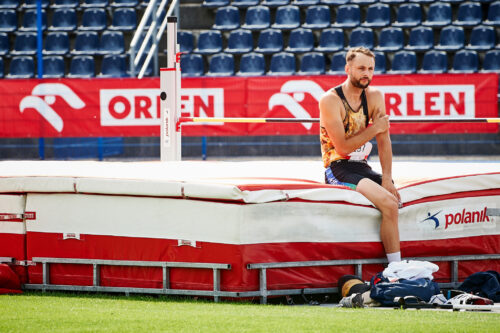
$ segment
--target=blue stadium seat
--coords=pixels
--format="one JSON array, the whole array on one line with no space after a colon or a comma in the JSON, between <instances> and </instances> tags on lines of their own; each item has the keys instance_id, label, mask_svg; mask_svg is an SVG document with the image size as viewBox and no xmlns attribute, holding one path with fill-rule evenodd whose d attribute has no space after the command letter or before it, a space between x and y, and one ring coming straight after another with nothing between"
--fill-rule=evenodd
<instances>
[{"instance_id":1,"label":"blue stadium seat","mask_svg":"<svg viewBox=\"0 0 500 333\"><path fill-rule=\"evenodd\" d=\"M80 5L80 1L78 0L54 0L54 2L51 7L52 9L63 8L71 8L75 9L76 8Z\"/></svg>"},{"instance_id":2,"label":"blue stadium seat","mask_svg":"<svg viewBox=\"0 0 500 333\"><path fill-rule=\"evenodd\" d=\"M194 47L194 36L192 32L190 31L184 30L186 31L178 31L177 34L177 40L180 47L180 52L184 52L189 53L193 51Z\"/></svg>"},{"instance_id":3,"label":"blue stadium seat","mask_svg":"<svg viewBox=\"0 0 500 333\"><path fill-rule=\"evenodd\" d=\"M85 8L92 8L101 7L103 8L108 6L109 2L108 0L83 0L80 5L80 7Z\"/></svg>"},{"instance_id":4,"label":"blue stadium seat","mask_svg":"<svg viewBox=\"0 0 500 333\"><path fill-rule=\"evenodd\" d=\"M264 55L257 53L251 53L243 54L240 60L239 72L236 74L239 76L261 76L265 74L265 62Z\"/></svg>"},{"instance_id":5,"label":"blue stadium seat","mask_svg":"<svg viewBox=\"0 0 500 333\"><path fill-rule=\"evenodd\" d=\"M204 0L202 4L202 6L210 8L217 8L229 5L230 4L230 0Z\"/></svg>"},{"instance_id":6,"label":"blue stadium seat","mask_svg":"<svg viewBox=\"0 0 500 333\"><path fill-rule=\"evenodd\" d=\"M70 52L74 55L95 55L100 54L100 49L98 32L94 31L80 31L82 32L77 32L74 44L74 49Z\"/></svg>"},{"instance_id":7,"label":"blue stadium seat","mask_svg":"<svg viewBox=\"0 0 500 333\"><path fill-rule=\"evenodd\" d=\"M494 49L496 50L491 50L486 52L483 60L482 69L483 72L493 72L500 73L500 50Z\"/></svg>"},{"instance_id":8,"label":"blue stadium seat","mask_svg":"<svg viewBox=\"0 0 500 333\"><path fill-rule=\"evenodd\" d=\"M34 61L32 57L28 56L18 56L11 59L10 65L9 72L5 78L13 78L17 79L26 78L33 78L35 75L35 70Z\"/></svg>"},{"instance_id":9,"label":"blue stadium seat","mask_svg":"<svg viewBox=\"0 0 500 333\"><path fill-rule=\"evenodd\" d=\"M266 54L275 53L282 51L284 46L283 37L281 30L273 29L266 29L261 32L258 38L258 43L257 47L255 51Z\"/></svg>"},{"instance_id":10,"label":"blue stadium seat","mask_svg":"<svg viewBox=\"0 0 500 333\"><path fill-rule=\"evenodd\" d=\"M82 24L78 28L78 30L85 31L101 31L107 28L107 18L105 10L101 8L89 8L84 10L82 17Z\"/></svg>"},{"instance_id":11,"label":"blue stadium seat","mask_svg":"<svg viewBox=\"0 0 500 333\"><path fill-rule=\"evenodd\" d=\"M384 52L376 51L374 52L375 56L375 66L374 73L377 74L381 74L386 73L387 69L387 63L386 56Z\"/></svg>"},{"instance_id":12,"label":"blue stadium seat","mask_svg":"<svg viewBox=\"0 0 500 333\"><path fill-rule=\"evenodd\" d=\"M259 5L260 6L255 6L247 8L245 17L245 21L241 28L253 30L260 30L268 28L270 25L270 11L268 7Z\"/></svg>"},{"instance_id":13,"label":"blue stadium seat","mask_svg":"<svg viewBox=\"0 0 500 333\"><path fill-rule=\"evenodd\" d=\"M109 27L110 30L131 31L136 29L137 25L137 14L135 9L131 8L118 8L113 11L112 23Z\"/></svg>"},{"instance_id":14,"label":"blue stadium seat","mask_svg":"<svg viewBox=\"0 0 500 333\"><path fill-rule=\"evenodd\" d=\"M433 27L443 27L451 24L452 18L452 9L450 4L448 3L435 2L430 5L427 14L426 20L422 22L423 25Z\"/></svg>"},{"instance_id":15,"label":"blue stadium seat","mask_svg":"<svg viewBox=\"0 0 500 333\"><path fill-rule=\"evenodd\" d=\"M452 72L459 73L474 73L478 71L479 62L478 55L476 51L468 50L461 50L456 52L454 56L453 61Z\"/></svg>"},{"instance_id":16,"label":"blue stadium seat","mask_svg":"<svg viewBox=\"0 0 500 333\"><path fill-rule=\"evenodd\" d=\"M215 23L212 27L213 29L222 30L231 30L239 28L240 24L240 17L238 8L233 6L222 7L217 9L215 16Z\"/></svg>"},{"instance_id":17,"label":"blue stadium seat","mask_svg":"<svg viewBox=\"0 0 500 333\"><path fill-rule=\"evenodd\" d=\"M422 23L422 13L421 6L413 3L408 4L403 4L398 8L396 21L393 24L393 26L408 28L418 26Z\"/></svg>"},{"instance_id":18,"label":"blue stadium seat","mask_svg":"<svg viewBox=\"0 0 500 333\"><path fill-rule=\"evenodd\" d=\"M417 58L415 52L411 51L397 51L394 55L391 66L391 70L387 73L394 74L408 74L415 73L417 69Z\"/></svg>"},{"instance_id":19,"label":"blue stadium seat","mask_svg":"<svg viewBox=\"0 0 500 333\"><path fill-rule=\"evenodd\" d=\"M323 29L320 36L319 43L318 47L315 48L316 51L321 52L336 52L344 49L344 35L342 30L337 28L330 28L328 29Z\"/></svg>"},{"instance_id":20,"label":"blue stadium seat","mask_svg":"<svg viewBox=\"0 0 500 333\"><path fill-rule=\"evenodd\" d=\"M386 3L391 5L395 5L404 3L408 0L381 0L382 3ZM433 1L435 0L431 0Z\"/></svg>"},{"instance_id":21,"label":"blue stadium seat","mask_svg":"<svg viewBox=\"0 0 500 333\"><path fill-rule=\"evenodd\" d=\"M9 9L15 9L19 6L20 0L2 0L4 1L0 2L0 10Z\"/></svg>"},{"instance_id":22,"label":"blue stadium seat","mask_svg":"<svg viewBox=\"0 0 500 333\"><path fill-rule=\"evenodd\" d=\"M362 25L366 27L375 28L380 28L385 27L390 25L391 21L391 14L389 5L385 4L378 3L368 6L366 14L366 18Z\"/></svg>"},{"instance_id":23,"label":"blue stadium seat","mask_svg":"<svg viewBox=\"0 0 500 333\"><path fill-rule=\"evenodd\" d=\"M379 37L379 43L375 50L386 52L390 52L397 51L402 49L404 45L404 34L402 28L388 27L381 30Z\"/></svg>"},{"instance_id":24,"label":"blue stadium seat","mask_svg":"<svg viewBox=\"0 0 500 333\"><path fill-rule=\"evenodd\" d=\"M260 0L233 0L231 3L231 5L239 8L246 8L259 5Z\"/></svg>"},{"instance_id":25,"label":"blue stadium seat","mask_svg":"<svg viewBox=\"0 0 500 333\"><path fill-rule=\"evenodd\" d=\"M226 53L237 54L247 53L253 51L253 39L252 34L250 31L242 29L238 29L230 32L228 39L227 47L225 50Z\"/></svg>"},{"instance_id":26,"label":"blue stadium seat","mask_svg":"<svg viewBox=\"0 0 500 333\"><path fill-rule=\"evenodd\" d=\"M291 5L286 6L278 7L276 11L275 23L271 26L273 28L285 30L290 30L299 27L301 23L300 18L300 12L299 7Z\"/></svg>"},{"instance_id":27,"label":"blue stadium seat","mask_svg":"<svg viewBox=\"0 0 500 333\"><path fill-rule=\"evenodd\" d=\"M70 42L68 34L65 32L49 32L46 36L44 42L43 55L65 55L69 53L70 49Z\"/></svg>"},{"instance_id":28,"label":"blue stadium seat","mask_svg":"<svg viewBox=\"0 0 500 333\"><path fill-rule=\"evenodd\" d=\"M218 53L222 51L222 36L220 31L208 30L210 31L204 31L199 34L198 39L198 46L195 50L195 52L203 54L209 54Z\"/></svg>"},{"instance_id":29,"label":"blue stadium seat","mask_svg":"<svg viewBox=\"0 0 500 333\"><path fill-rule=\"evenodd\" d=\"M365 28L360 27L353 29L351 33L349 43L349 47L356 47L363 46L368 48L371 49L374 47L374 34L372 29L368 28Z\"/></svg>"},{"instance_id":30,"label":"blue stadium seat","mask_svg":"<svg viewBox=\"0 0 500 333\"><path fill-rule=\"evenodd\" d=\"M61 56L46 56L44 57L43 58L43 78L60 78L64 77L65 73L65 62L63 57Z\"/></svg>"},{"instance_id":31,"label":"blue stadium seat","mask_svg":"<svg viewBox=\"0 0 500 333\"><path fill-rule=\"evenodd\" d=\"M459 5L457 16L457 20L453 21L454 25L464 26L468 27L475 26L481 23L482 19L482 11L480 3L468 2L464 2Z\"/></svg>"},{"instance_id":32,"label":"blue stadium seat","mask_svg":"<svg viewBox=\"0 0 500 333\"><path fill-rule=\"evenodd\" d=\"M37 31L37 10L35 9L29 9L24 11L24 13L21 26L19 28L20 31ZM47 18L46 11L42 9L42 30L46 30L47 26Z\"/></svg>"},{"instance_id":33,"label":"blue stadium seat","mask_svg":"<svg viewBox=\"0 0 500 333\"><path fill-rule=\"evenodd\" d=\"M138 1L139 0L112 0L112 2L108 5L113 8L120 7L135 7L139 4Z\"/></svg>"},{"instance_id":34,"label":"blue stadium seat","mask_svg":"<svg viewBox=\"0 0 500 333\"><path fill-rule=\"evenodd\" d=\"M296 63L294 55L289 53L284 52L280 52L272 55L270 65L270 69L267 75L291 75L295 74L296 70Z\"/></svg>"},{"instance_id":35,"label":"blue stadium seat","mask_svg":"<svg viewBox=\"0 0 500 333\"><path fill-rule=\"evenodd\" d=\"M330 68L328 72L328 74L337 75L344 75L346 74L345 69L346 61L345 56L346 58L346 52L344 51L339 51L341 52L337 52L332 55Z\"/></svg>"},{"instance_id":36,"label":"blue stadium seat","mask_svg":"<svg viewBox=\"0 0 500 333\"><path fill-rule=\"evenodd\" d=\"M300 53L312 51L314 47L314 37L312 31L308 29L298 28L291 31L289 37L288 46L284 51L295 53Z\"/></svg>"},{"instance_id":37,"label":"blue stadium seat","mask_svg":"<svg viewBox=\"0 0 500 333\"><path fill-rule=\"evenodd\" d=\"M37 34L33 32L26 32L24 33L19 33L15 38L13 50L11 52L12 55L32 55L36 54L37 50Z\"/></svg>"},{"instance_id":38,"label":"blue stadium seat","mask_svg":"<svg viewBox=\"0 0 500 333\"><path fill-rule=\"evenodd\" d=\"M419 26L411 29L408 44L405 48L406 50L415 51L426 51L432 49L434 45L434 36L432 28L428 27Z\"/></svg>"},{"instance_id":39,"label":"blue stadium seat","mask_svg":"<svg viewBox=\"0 0 500 333\"><path fill-rule=\"evenodd\" d=\"M465 0L441 0L444 2L452 3L457 4L462 2Z\"/></svg>"},{"instance_id":40,"label":"blue stadium seat","mask_svg":"<svg viewBox=\"0 0 500 333\"><path fill-rule=\"evenodd\" d=\"M209 70L207 75L212 76L230 76L234 75L234 58L232 54L219 53L212 56L209 63Z\"/></svg>"},{"instance_id":41,"label":"blue stadium seat","mask_svg":"<svg viewBox=\"0 0 500 333\"><path fill-rule=\"evenodd\" d=\"M318 5L319 4L319 0L293 0L290 4L298 6L303 7Z\"/></svg>"},{"instance_id":42,"label":"blue stadium seat","mask_svg":"<svg viewBox=\"0 0 500 333\"><path fill-rule=\"evenodd\" d=\"M362 5L369 5L374 4L379 0L351 0L350 2L355 4Z\"/></svg>"},{"instance_id":43,"label":"blue stadium seat","mask_svg":"<svg viewBox=\"0 0 500 333\"><path fill-rule=\"evenodd\" d=\"M442 51L430 50L425 53L423 57L422 64L422 69L419 71L422 73L446 73L447 71L448 63L447 56L446 52Z\"/></svg>"},{"instance_id":44,"label":"blue stadium seat","mask_svg":"<svg viewBox=\"0 0 500 333\"><path fill-rule=\"evenodd\" d=\"M331 5L337 6L344 5L350 2L350 0L320 0L320 4Z\"/></svg>"},{"instance_id":45,"label":"blue stadium seat","mask_svg":"<svg viewBox=\"0 0 500 333\"><path fill-rule=\"evenodd\" d=\"M337 8L336 21L333 25L334 27L345 28L352 28L356 27L360 25L361 17L361 13L359 5L346 4L348 5L342 5Z\"/></svg>"},{"instance_id":46,"label":"blue stadium seat","mask_svg":"<svg viewBox=\"0 0 500 333\"><path fill-rule=\"evenodd\" d=\"M14 10L6 9L8 10L0 10L0 32L12 32L17 30L18 25L17 12Z\"/></svg>"},{"instance_id":47,"label":"blue stadium seat","mask_svg":"<svg viewBox=\"0 0 500 333\"><path fill-rule=\"evenodd\" d=\"M466 47L468 49L482 51L488 50L494 48L496 43L496 33L494 27L484 26L478 26L473 28L469 38L470 42Z\"/></svg>"},{"instance_id":48,"label":"blue stadium seat","mask_svg":"<svg viewBox=\"0 0 500 333\"><path fill-rule=\"evenodd\" d=\"M455 51L460 49L464 47L465 39L465 35L463 27L447 26L442 29L440 35L439 40L439 44L435 45L435 49L439 50L448 51Z\"/></svg>"},{"instance_id":49,"label":"blue stadium seat","mask_svg":"<svg viewBox=\"0 0 500 333\"><path fill-rule=\"evenodd\" d=\"M317 29L322 29L330 27L331 23L331 16L329 7L325 5L321 5L317 6L312 6L307 8L306 13L305 23L303 25L304 28Z\"/></svg>"},{"instance_id":50,"label":"blue stadium seat","mask_svg":"<svg viewBox=\"0 0 500 333\"><path fill-rule=\"evenodd\" d=\"M495 1L489 5L487 16L487 18L484 22L484 24L496 26L500 26L500 1Z\"/></svg>"},{"instance_id":51,"label":"blue stadium seat","mask_svg":"<svg viewBox=\"0 0 500 333\"><path fill-rule=\"evenodd\" d=\"M144 73L144 76L152 76L154 71L154 63L153 59L150 59L150 61L148 64ZM138 63L138 66L136 67L137 73L141 70L144 65L145 61L147 57L147 54L143 54L140 59Z\"/></svg>"},{"instance_id":52,"label":"blue stadium seat","mask_svg":"<svg viewBox=\"0 0 500 333\"><path fill-rule=\"evenodd\" d=\"M3 56L9 53L10 51L10 45L9 38L7 33L0 33L0 56Z\"/></svg>"},{"instance_id":53,"label":"blue stadium seat","mask_svg":"<svg viewBox=\"0 0 500 333\"><path fill-rule=\"evenodd\" d=\"M76 56L71 58L70 67L68 77L73 78L90 78L95 77L95 64L94 57L90 56Z\"/></svg>"},{"instance_id":54,"label":"blue stadium seat","mask_svg":"<svg viewBox=\"0 0 500 333\"><path fill-rule=\"evenodd\" d=\"M262 0L260 4L261 5L266 6L271 8L275 7L284 6L288 5L290 2L290 0Z\"/></svg>"},{"instance_id":55,"label":"blue stadium seat","mask_svg":"<svg viewBox=\"0 0 500 333\"><path fill-rule=\"evenodd\" d=\"M0 78L3 78L4 76L4 63L3 58L0 57Z\"/></svg>"},{"instance_id":56,"label":"blue stadium seat","mask_svg":"<svg viewBox=\"0 0 500 333\"><path fill-rule=\"evenodd\" d=\"M127 63L125 55L105 55L102 60L101 67L101 72L98 77L103 77L107 78L114 77L128 77L127 70Z\"/></svg>"},{"instance_id":57,"label":"blue stadium seat","mask_svg":"<svg viewBox=\"0 0 500 333\"><path fill-rule=\"evenodd\" d=\"M24 4L20 7L25 10L28 9L36 9L37 5L37 0L25 0ZM48 0L41 0L41 7L44 9L48 7L50 3L50 1Z\"/></svg>"},{"instance_id":58,"label":"blue stadium seat","mask_svg":"<svg viewBox=\"0 0 500 333\"><path fill-rule=\"evenodd\" d=\"M181 56L181 73L182 77L196 77L204 75L204 64L203 57L199 54L185 54Z\"/></svg>"},{"instance_id":59,"label":"blue stadium seat","mask_svg":"<svg viewBox=\"0 0 500 333\"><path fill-rule=\"evenodd\" d=\"M48 28L49 31L72 31L76 30L77 26L77 17L75 9L71 8L60 8L54 10L52 17L52 24Z\"/></svg>"},{"instance_id":60,"label":"blue stadium seat","mask_svg":"<svg viewBox=\"0 0 500 333\"><path fill-rule=\"evenodd\" d=\"M326 65L325 57L323 53L315 52L311 52L303 55L300 66L300 70L297 74L308 75L321 75L325 73L325 69Z\"/></svg>"},{"instance_id":61,"label":"blue stadium seat","mask_svg":"<svg viewBox=\"0 0 500 333\"><path fill-rule=\"evenodd\" d=\"M124 37L123 32L119 31L105 31L101 34L100 43L100 48L101 54L120 54L125 52L125 48Z\"/></svg>"}]
</instances>

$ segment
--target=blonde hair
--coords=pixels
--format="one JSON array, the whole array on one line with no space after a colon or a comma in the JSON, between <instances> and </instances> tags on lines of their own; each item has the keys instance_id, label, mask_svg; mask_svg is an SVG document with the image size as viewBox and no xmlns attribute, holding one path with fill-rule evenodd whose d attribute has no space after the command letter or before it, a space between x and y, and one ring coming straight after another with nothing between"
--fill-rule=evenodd
<instances>
[{"instance_id":1,"label":"blonde hair","mask_svg":"<svg viewBox=\"0 0 500 333\"><path fill-rule=\"evenodd\" d=\"M369 49L361 46L362 47L358 47L349 49L346 55L346 63L350 62L351 61L355 58L357 53L361 53L365 55L370 57L375 58L375 56L373 52Z\"/></svg>"}]
</instances>

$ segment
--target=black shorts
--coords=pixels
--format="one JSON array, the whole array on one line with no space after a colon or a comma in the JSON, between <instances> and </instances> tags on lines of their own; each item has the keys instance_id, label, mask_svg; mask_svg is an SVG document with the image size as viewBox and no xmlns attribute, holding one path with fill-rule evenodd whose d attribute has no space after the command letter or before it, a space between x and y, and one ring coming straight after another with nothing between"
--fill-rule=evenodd
<instances>
[{"instance_id":1,"label":"black shorts","mask_svg":"<svg viewBox=\"0 0 500 333\"><path fill-rule=\"evenodd\" d=\"M349 162L349 160L338 160L331 163L330 167L325 170L325 181L327 184L344 185L355 189L358 183L364 178L368 178L380 185L382 184L382 176L373 170L366 161L355 161Z\"/></svg>"}]
</instances>

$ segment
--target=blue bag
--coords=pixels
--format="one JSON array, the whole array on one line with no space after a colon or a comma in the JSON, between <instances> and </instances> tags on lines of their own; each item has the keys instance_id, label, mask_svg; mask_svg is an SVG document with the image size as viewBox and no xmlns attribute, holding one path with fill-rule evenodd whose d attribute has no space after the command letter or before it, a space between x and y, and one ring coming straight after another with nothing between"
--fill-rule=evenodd
<instances>
[{"instance_id":1,"label":"blue bag","mask_svg":"<svg viewBox=\"0 0 500 333\"><path fill-rule=\"evenodd\" d=\"M497 271L489 270L491 271L479 272L475 273L469 276L458 288L460 290L478 295L479 296L488 298L495 302L500 302L500 275Z\"/></svg>"}]
</instances>

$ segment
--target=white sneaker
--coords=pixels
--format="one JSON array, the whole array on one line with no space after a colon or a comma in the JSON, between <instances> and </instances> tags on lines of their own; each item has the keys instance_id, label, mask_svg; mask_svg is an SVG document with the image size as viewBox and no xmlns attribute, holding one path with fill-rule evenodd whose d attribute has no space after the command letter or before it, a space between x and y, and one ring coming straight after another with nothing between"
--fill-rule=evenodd
<instances>
[{"instance_id":1,"label":"white sneaker","mask_svg":"<svg viewBox=\"0 0 500 333\"><path fill-rule=\"evenodd\" d=\"M360 293L356 293L349 296L345 297L340 300L339 305L340 307L353 308L360 308L364 307L362 294Z\"/></svg>"}]
</instances>

